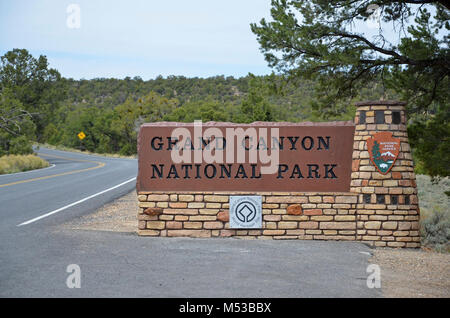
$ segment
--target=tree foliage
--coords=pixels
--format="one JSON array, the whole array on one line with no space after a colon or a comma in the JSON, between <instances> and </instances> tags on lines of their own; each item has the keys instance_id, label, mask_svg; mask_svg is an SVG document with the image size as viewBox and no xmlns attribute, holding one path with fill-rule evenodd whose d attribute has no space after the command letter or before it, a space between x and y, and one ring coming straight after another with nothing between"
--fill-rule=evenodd
<instances>
[{"instance_id":1,"label":"tree foliage","mask_svg":"<svg viewBox=\"0 0 450 318\"><path fill-rule=\"evenodd\" d=\"M35 137L35 126L32 120L32 115L27 111L19 100L15 99L13 95L9 89L3 89L0 94L0 156L11 154L24 154L31 153L32 149L30 141Z\"/></svg>"},{"instance_id":2,"label":"tree foliage","mask_svg":"<svg viewBox=\"0 0 450 318\"><path fill-rule=\"evenodd\" d=\"M432 120L414 121L408 128L408 133L410 138L410 142L415 156L421 159L420 165L423 169L423 171L432 176L450 176L450 111L438 111Z\"/></svg>"},{"instance_id":3,"label":"tree foliage","mask_svg":"<svg viewBox=\"0 0 450 318\"><path fill-rule=\"evenodd\" d=\"M314 110L326 115L342 115L347 105L354 99L361 96L361 91L376 84L382 84L382 97L386 98L399 97L408 102L408 110L412 121L416 122L412 142L418 148L415 154L422 162L429 159L426 155L428 145L434 149L439 146L443 150L433 163L439 167L449 163L448 138L432 138L439 135L441 125L447 126L449 118L443 115L449 112L449 93L450 53L449 46L450 14L448 1L421 1L349 0L328 1L324 0L273 0L271 12L272 21L262 20L257 24L252 24L251 28L257 37L268 64L289 80L308 79L315 83L315 96L311 103ZM380 14L380 25L377 35L370 37L361 31L361 25L371 19L374 7ZM391 41L382 26L390 25L398 34L398 41ZM425 169L431 174L443 173L448 176L448 170L430 168ZM418 136L430 138L419 141Z\"/></svg>"},{"instance_id":4,"label":"tree foliage","mask_svg":"<svg viewBox=\"0 0 450 318\"><path fill-rule=\"evenodd\" d=\"M0 93L8 89L10 95L22 104L23 110L32 115L32 119L36 127L36 138L41 141L45 126L54 120L54 114L60 103L65 97L65 91L62 86L61 76L57 70L49 68L47 58L42 55L35 59L26 49L13 49L0 58Z\"/></svg>"},{"instance_id":5,"label":"tree foliage","mask_svg":"<svg viewBox=\"0 0 450 318\"><path fill-rule=\"evenodd\" d=\"M271 13L273 21L269 22L262 18L259 24L252 24L251 29L256 35L266 59L270 66L292 77L301 77L318 80L318 92L324 97L323 102L325 106L333 103L336 98L355 97L360 88L379 79L388 87L393 87L409 100L414 100L418 107L425 109L434 101L448 101L448 75L450 71L450 54L448 46L449 9L437 1L371 1L367 0L355 1L344 0L338 1L315 0L311 1L295 0L273 0ZM372 38L367 37L356 28L356 23L367 21L371 13L368 9L372 4L380 8L382 22L391 22L398 31L401 37L399 43L390 43L381 30L378 35ZM431 8L435 11L432 17Z\"/></svg>"},{"instance_id":6,"label":"tree foliage","mask_svg":"<svg viewBox=\"0 0 450 318\"><path fill-rule=\"evenodd\" d=\"M77 80L61 78L56 70L49 69L45 57L34 58L25 50L14 49L2 57L0 89L0 155L31 152L31 142L35 140L101 153L118 153L126 155L136 154L136 140L139 127L143 122L171 121L191 122L195 120L249 123L255 121L290 121L351 120L355 112L354 107L349 107L349 101L338 100L332 105L334 115L326 117L321 106L321 100L314 94L317 83L315 79L300 79L286 83L284 75L255 76L251 74L240 78L218 76L207 78L188 78L181 76L159 77L145 81L138 77L121 79L107 79ZM426 170L436 174L448 173L442 158L448 157L448 117L440 116L445 113L445 106L435 105L431 117L427 112L410 125L414 153L426 160ZM381 79L377 78L369 86L361 89L355 99L376 99L386 92ZM83 130L87 137L80 142L77 134ZM447 123L445 130L440 123ZM429 156L438 150L438 155ZM390 94L396 94L391 88Z\"/></svg>"}]
</instances>

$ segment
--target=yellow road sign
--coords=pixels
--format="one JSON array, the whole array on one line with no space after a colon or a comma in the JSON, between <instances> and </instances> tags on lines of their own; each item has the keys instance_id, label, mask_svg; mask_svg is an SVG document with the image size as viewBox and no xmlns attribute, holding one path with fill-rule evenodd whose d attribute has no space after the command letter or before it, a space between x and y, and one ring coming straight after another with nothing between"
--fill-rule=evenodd
<instances>
[{"instance_id":1,"label":"yellow road sign","mask_svg":"<svg viewBox=\"0 0 450 318\"><path fill-rule=\"evenodd\" d=\"M83 140L86 136L84 132L81 132L77 135L80 140Z\"/></svg>"}]
</instances>

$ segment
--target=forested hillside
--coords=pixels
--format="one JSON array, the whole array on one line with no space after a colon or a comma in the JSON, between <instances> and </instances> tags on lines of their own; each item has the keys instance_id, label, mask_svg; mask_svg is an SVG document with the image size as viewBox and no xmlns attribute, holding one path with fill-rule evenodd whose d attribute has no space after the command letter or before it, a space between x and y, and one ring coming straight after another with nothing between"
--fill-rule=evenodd
<instances>
[{"instance_id":1,"label":"forested hillside","mask_svg":"<svg viewBox=\"0 0 450 318\"><path fill-rule=\"evenodd\" d=\"M316 114L311 107L314 100L312 94L313 84L308 82L286 84L280 89L280 79L275 76L260 77L249 75L242 78L238 78L218 76L209 78L188 78L181 76L158 77L152 80L144 81L140 78L79 80L63 79L66 94L55 114L56 120L48 125L41 134L37 136L39 141L54 144L61 144L71 147L80 147L90 151L116 153L127 155L136 153L136 136L139 126L144 122L167 121L193 122L194 120L243 122L264 121L312 121L332 119L345 120L352 118L354 110L351 106L340 109L340 113L328 117ZM81 143L78 139L77 134L82 130L87 136Z\"/></svg>"},{"instance_id":2,"label":"forested hillside","mask_svg":"<svg viewBox=\"0 0 450 318\"><path fill-rule=\"evenodd\" d=\"M9 154L22 154L31 152L31 141L67 146L100 153L118 153L124 155L136 154L136 140L139 127L143 122L170 121L192 122L196 120L209 121L225 121L247 123L255 121L294 121L350 120L354 115L353 101L360 100L386 98L396 98L395 94L385 89L375 81L360 91L360 95L352 100L337 103L327 110L317 107L318 96L315 92L316 83L308 80L289 81L277 75L255 76L251 74L241 78L218 76L207 78L187 78L183 76L160 77L146 81L138 77L121 79L110 79L102 78L87 80L68 79L61 77L58 71L49 67L45 55L35 58L25 50L14 49L3 56L0 71L1 104L2 118L10 118L1 123L0 140L0 155ZM76 135L82 131L87 135L81 142Z\"/></svg>"}]
</instances>

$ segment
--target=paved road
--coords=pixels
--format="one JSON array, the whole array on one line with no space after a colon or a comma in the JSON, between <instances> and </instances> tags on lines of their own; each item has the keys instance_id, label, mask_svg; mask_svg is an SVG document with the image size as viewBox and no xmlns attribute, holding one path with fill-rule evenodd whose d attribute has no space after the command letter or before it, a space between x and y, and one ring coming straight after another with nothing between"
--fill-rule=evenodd
<instances>
[{"instance_id":1,"label":"paved road","mask_svg":"<svg viewBox=\"0 0 450 318\"><path fill-rule=\"evenodd\" d=\"M15 252L8 251L3 257L8 257L7 274L4 267L0 267L1 296L54 297L248 297L375 297L380 296L379 290L366 288L366 271L369 249L362 244L346 242L294 241L252 241L232 239L144 238L129 234L86 231L82 232L57 232L50 235L39 233L35 238L45 243L45 247L35 244L31 250L20 245ZM65 284L68 276L66 269L69 264L79 264L81 272L81 289L68 289Z\"/></svg>"},{"instance_id":2,"label":"paved road","mask_svg":"<svg viewBox=\"0 0 450 318\"><path fill-rule=\"evenodd\" d=\"M132 233L121 233L69 230L58 225L70 219L89 213L105 203L133 189L134 181L43 218L30 223L26 222L120 184L136 176L136 160L115 159L41 149L39 154L54 164L53 168L26 173L0 177L0 297L377 297L381 295L380 290L366 288L368 258L371 251L367 246L354 242L268 241L252 241L232 239L199 239L139 237ZM81 289L69 289L66 284L67 268L71 264L78 264L81 270Z\"/></svg>"},{"instance_id":3,"label":"paved road","mask_svg":"<svg viewBox=\"0 0 450 318\"><path fill-rule=\"evenodd\" d=\"M53 167L29 172L9 175L0 175L0 213L2 220L0 227L0 239L4 239L2 234L18 225L69 205L134 178L137 172L137 161L133 159L126 159L110 158L39 148L38 155L47 160ZM28 225L23 225L36 229L44 225L55 224L91 211L119 196L133 190L136 181L132 180L126 184L67 209Z\"/></svg>"}]
</instances>

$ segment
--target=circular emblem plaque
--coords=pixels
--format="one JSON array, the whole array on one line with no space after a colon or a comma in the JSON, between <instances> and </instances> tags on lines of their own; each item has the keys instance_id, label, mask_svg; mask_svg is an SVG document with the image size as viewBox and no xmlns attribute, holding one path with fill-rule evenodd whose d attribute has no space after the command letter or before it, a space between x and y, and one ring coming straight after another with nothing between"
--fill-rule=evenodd
<instances>
[{"instance_id":1,"label":"circular emblem plaque","mask_svg":"<svg viewBox=\"0 0 450 318\"><path fill-rule=\"evenodd\" d=\"M262 228L262 196L230 196L230 228Z\"/></svg>"}]
</instances>

